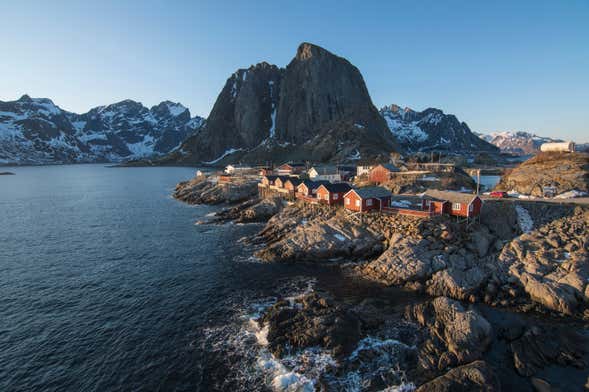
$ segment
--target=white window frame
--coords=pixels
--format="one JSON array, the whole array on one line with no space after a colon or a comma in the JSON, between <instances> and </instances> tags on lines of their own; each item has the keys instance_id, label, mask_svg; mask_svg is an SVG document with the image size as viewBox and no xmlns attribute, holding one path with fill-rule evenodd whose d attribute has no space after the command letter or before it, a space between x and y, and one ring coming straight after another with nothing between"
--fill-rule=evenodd
<instances>
[{"instance_id":1,"label":"white window frame","mask_svg":"<svg viewBox=\"0 0 589 392\"><path fill-rule=\"evenodd\" d=\"M367 198L366 203L367 208L368 206L372 206L373 205L373 201L370 197L370 199L368 199Z\"/></svg>"},{"instance_id":2,"label":"white window frame","mask_svg":"<svg viewBox=\"0 0 589 392\"><path fill-rule=\"evenodd\" d=\"M346 205L350 205L350 198L345 198L345 203Z\"/></svg>"},{"instance_id":3,"label":"white window frame","mask_svg":"<svg viewBox=\"0 0 589 392\"><path fill-rule=\"evenodd\" d=\"M455 211L460 211L461 209L461 203L453 203L452 206L452 210Z\"/></svg>"},{"instance_id":4,"label":"white window frame","mask_svg":"<svg viewBox=\"0 0 589 392\"><path fill-rule=\"evenodd\" d=\"M469 212L473 212L474 208L472 207L474 207L472 203L470 204L469 205L468 210Z\"/></svg>"},{"instance_id":5,"label":"white window frame","mask_svg":"<svg viewBox=\"0 0 589 392\"><path fill-rule=\"evenodd\" d=\"M361 200L356 200L355 202L355 206L357 207L361 207Z\"/></svg>"},{"instance_id":6,"label":"white window frame","mask_svg":"<svg viewBox=\"0 0 589 392\"><path fill-rule=\"evenodd\" d=\"M337 193L334 193L333 196L333 200L337 200L339 196Z\"/></svg>"}]
</instances>

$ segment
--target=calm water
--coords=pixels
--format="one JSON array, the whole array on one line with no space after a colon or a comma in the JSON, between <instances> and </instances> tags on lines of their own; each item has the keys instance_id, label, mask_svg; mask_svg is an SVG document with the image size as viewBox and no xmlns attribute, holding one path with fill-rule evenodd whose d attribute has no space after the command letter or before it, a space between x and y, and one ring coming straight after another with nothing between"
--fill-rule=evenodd
<instances>
[{"instance_id":1,"label":"calm water","mask_svg":"<svg viewBox=\"0 0 589 392\"><path fill-rule=\"evenodd\" d=\"M342 278L337 272L302 266L271 265L248 261L251 251L235 241L260 229L258 225L195 226L193 222L216 210L212 207L183 205L169 197L177 181L192 177L194 170L187 168L106 168L99 165L8 168L16 176L0 176L0 391L7 391L208 390L264 390L283 369L259 370L265 354L256 343L257 331L246 322L258 310L279 296L304 291L311 286L326 290L342 298L370 295L377 288Z\"/></svg>"}]
</instances>

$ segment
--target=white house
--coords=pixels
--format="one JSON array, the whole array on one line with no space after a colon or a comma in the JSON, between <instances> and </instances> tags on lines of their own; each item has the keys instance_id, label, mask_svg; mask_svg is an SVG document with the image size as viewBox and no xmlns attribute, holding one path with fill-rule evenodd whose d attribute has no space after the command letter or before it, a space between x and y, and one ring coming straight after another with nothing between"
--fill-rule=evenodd
<instances>
[{"instance_id":1,"label":"white house","mask_svg":"<svg viewBox=\"0 0 589 392\"><path fill-rule=\"evenodd\" d=\"M314 166L308 171L308 175L311 180L316 181L320 181L320 180L332 182L337 182L342 180L342 177L337 167L330 165L323 165L319 166Z\"/></svg>"},{"instance_id":2,"label":"white house","mask_svg":"<svg viewBox=\"0 0 589 392\"><path fill-rule=\"evenodd\" d=\"M229 164L231 165L227 165L224 171L227 174L234 174L239 172L240 173L253 170L253 167L249 166L250 165L236 164Z\"/></svg>"},{"instance_id":3,"label":"white house","mask_svg":"<svg viewBox=\"0 0 589 392\"><path fill-rule=\"evenodd\" d=\"M360 166L361 165L357 166L357 171L356 175L358 176L365 175L369 175L374 166L370 165L364 165Z\"/></svg>"}]
</instances>

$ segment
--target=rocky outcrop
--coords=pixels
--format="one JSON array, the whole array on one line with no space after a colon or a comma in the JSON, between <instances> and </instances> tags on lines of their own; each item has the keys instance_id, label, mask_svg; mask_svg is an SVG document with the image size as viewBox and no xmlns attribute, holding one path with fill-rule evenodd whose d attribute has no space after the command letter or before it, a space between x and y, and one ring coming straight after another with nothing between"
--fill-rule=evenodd
<instances>
[{"instance_id":1,"label":"rocky outcrop","mask_svg":"<svg viewBox=\"0 0 589 392\"><path fill-rule=\"evenodd\" d=\"M327 214L323 213L324 208L318 206L316 214L311 214L308 219L292 220L287 217L293 212L287 210L297 210L301 207L286 208L284 214L280 214L268 221L268 226L272 227L277 221L281 222L278 229L271 229L261 234L267 238L274 238L274 241L266 242L266 246L254 255L265 261L282 262L306 261L310 262L331 261L342 257L348 260L355 260L365 258L382 252L383 248L379 237L348 217L345 211L341 210L337 213Z\"/></svg>"},{"instance_id":2,"label":"rocky outcrop","mask_svg":"<svg viewBox=\"0 0 589 392\"><path fill-rule=\"evenodd\" d=\"M501 391L500 384L490 366L484 361L479 360L456 368L449 371L443 375L432 380L422 385L415 392L472 392L476 391L495 392Z\"/></svg>"},{"instance_id":3,"label":"rocky outcrop","mask_svg":"<svg viewBox=\"0 0 589 392\"><path fill-rule=\"evenodd\" d=\"M538 326L536 325L526 328L522 335L511 341L510 346L516 371L522 376L534 376L545 367L552 365L571 366L582 369L588 365L584 356L589 352L589 339L578 333L577 331L556 326Z\"/></svg>"},{"instance_id":4,"label":"rocky outcrop","mask_svg":"<svg viewBox=\"0 0 589 392\"><path fill-rule=\"evenodd\" d=\"M395 194L406 193L416 194L424 192L429 189L464 191L464 190L473 191L476 189L476 184L471 176L459 167L454 167L452 171L436 173L431 173L425 176L422 174L394 176L388 181L380 185L385 187Z\"/></svg>"},{"instance_id":5,"label":"rocky outcrop","mask_svg":"<svg viewBox=\"0 0 589 392\"><path fill-rule=\"evenodd\" d=\"M522 287L529 296L531 300L551 310L570 315L575 314L589 303L589 241L587 235L589 228L589 211L578 207L572 215L557 219L517 238L504 247L498 259L503 271L505 281L513 281Z\"/></svg>"},{"instance_id":6,"label":"rocky outcrop","mask_svg":"<svg viewBox=\"0 0 589 392\"><path fill-rule=\"evenodd\" d=\"M589 154L585 153L541 153L524 162L519 166L503 175L500 181L495 188L496 190L509 191L515 191L521 194L536 196L543 196L543 187L548 186L554 187L557 195L570 191L574 191L589 192Z\"/></svg>"},{"instance_id":7,"label":"rocky outcrop","mask_svg":"<svg viewBox=\"0 0 589 392\"><path fill-rule=\"evenodd\" d=\"M454 153L463 153L484 152L495 153L499 152L498 148L476 136L464 122L460 122L455 116L434 108L429 108L421 112L415 111L409 108L403 109L396 105L391 105L381 109L380 113L386 121L390 130L395 136L401 146L408 152L447 151Z\"/></svg>"},{"instance_id":8,"label":"rocky outcrop","mask_svg":"<svg viewBox=\"0 0 589 392\"><path fill-rule=\"evenodd\" d=\"M254 198L244 202L237 206L226 209L216 213L213 223L220 223L229 221L233 221L239 223L250 223L265 222L278 213L284 206L284 201L280 198L265 198L261 200Z\"/></svg>"},{"instance_id":9,"label":"rocky outcrop","mask_svg":"<svg viewBox=\"0 0 589 392\"><path fill-rule=\"evenodd\" d=\"M438 297L432 301L409 307L406 312L406 317L416 322L427 330L426 339L419 345L419 366L427 372L437 372L449 367L453 367L479 359L491 343L492 333L491 325L484 317L474 310L465 308L460 302L444 297Z\"/></svg>"},{"instance_id":10,"label":"rocky outcrop","mask_svg":"<svg viewBox=\"0 0 589 392\"><path fill-rule=\"evenodd\" d=\"M198 176L191 180L178 183L173 194L173 197L189 204L206 204L237 203L245 201L257 197L257 181L244 181L229 183L219 183L215 177Z\"/></svg>"},{"instance_id":11,"label":"rocky outcrop","mask_svg":"<svg viewBox=\"0 0 589 392\"><path fill-rule=\"evenodd\" d=\"M290 350L296 350L309 347L320 347L330 350L335 357L341 357L351 353L360 338L361 326L359 318L349 309L340 303L336 303L327 296L322 296L316 293L312 293L290 300L281 300L272 306L259 321L262 327L268 327L268 334L267 338L269 350L278 357L288 354Z\"/></svg>"}]
</instances>

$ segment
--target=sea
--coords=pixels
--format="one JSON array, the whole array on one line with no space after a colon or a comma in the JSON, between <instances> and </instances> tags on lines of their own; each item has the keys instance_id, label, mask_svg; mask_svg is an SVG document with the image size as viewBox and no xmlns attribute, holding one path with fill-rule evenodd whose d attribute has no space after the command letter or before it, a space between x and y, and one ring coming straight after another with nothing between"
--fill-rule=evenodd
<instances>
[{"instance_id":1,"label":"sea","mask_svg":"<svg viewBox=\"0 0 589 392\"><path fill-rule=\"evenodd\" d=\"M170 197L177 182L193 178L196 168L180 167L114 168L101 165L66 165L58 166L3 167L14 176L0 176L0 391L313 391L327 379L334 390L360 391L377 371L398 372L399 383L389 390L409 391L414 387L395 366L396 340L369 337L359 342L359 349L372 346L379 352L352 372L339 372L334 357L320 348L310 348L278 360L267 349L267 330L256 321L264 310L281 298L294 298L312 291L323 292L352 305L370 298L386 298L387 313L400 315L405 305L421 299L342 274L338 269L310 264L300 265L263 263L252 257L254 250L241 241L262 229L260 224L196 225L223 207L189 206Z\"/></svg>"}]
</instances>

